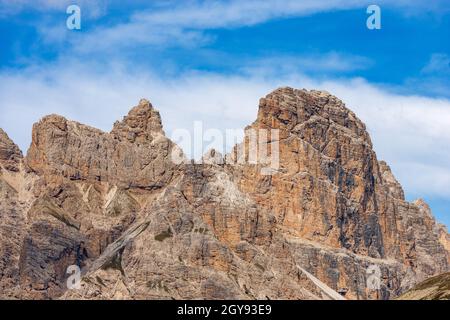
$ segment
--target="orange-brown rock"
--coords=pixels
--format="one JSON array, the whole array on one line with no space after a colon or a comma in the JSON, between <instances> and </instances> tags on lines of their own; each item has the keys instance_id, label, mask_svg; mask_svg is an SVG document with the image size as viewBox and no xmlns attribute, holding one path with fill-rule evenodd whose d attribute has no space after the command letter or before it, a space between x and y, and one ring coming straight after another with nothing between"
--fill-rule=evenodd
<instances>
[{"instance_id":1,"label":"orange-brown rock","mask_svg":"<svg viewBox=\"0 0 450 320\"><path fill-rule=\"evenodd\" d=\"M32 143L25 158L6 135L0 130L0 297L5 298L125 299L282 299L340 299L338 292L351 299L388 299L396 296L422 279L449 269L449 237L447 231L436 223L428 206L421 200L411 203L405 202L403 190L386 163L377 159L364 124L337 98L325 92L280 88L261 100L257 120L248 128L246 139L225 157L213 150L207 152L200 163L174 163L170 155L179 148L165 136L159 114L147 100L142 100L108 133L53 115L45 117L33 127ZM248 162L254 150L249 147L251 129L278 130L278 135L267 134L265 144L270 148L279 143L279 165L268 169L266 164ZM83 277L80 289L67 289L67 268L70 264L80 266ZM378 291L367 287L368 270L375 267L380 269L381 282Z\"/></svg>"},{"instance_id":2,"label":"orange-brown rock","mask_svg":"<svg viewBox=\"0 0 450 320\"><path fill-rule=\"evenodd\" d=\"M31 196L29 192L30 188L30 180L25 178L22 168L22 154L18 147L9 138L4 131L0 129L0 242L0 288L2 297L13 297L20 291L19 282L19 263L26 226L26 212Z\"/></svg>"},{"instance_id":3,"label":"orange-brown rock","mask_svg":"<svg viewBox=\"0 0 450 320\"><path fill-rule=\"evenodd\" d=\"M447 228L446 226L442 224L438 224L438 229L439 239L441 243L448 253L449 251L450 253L450 235L447 230ZM449 266L450 264L450 255L447 256L448 262Z\"/></svg>"},{"instance_id":4,"label":"orange-brown rock","mask_svg":"<svg viewBox=\"0 0 450 320\"><path fill-rule=\"evenodd\" d=\"M33 136L32 143L26 158L27 165L40 176L56 176L66 178L75 181L83 181L96 182L107 181L126 188L130 187L150 190L162 188L171 178L175 166L171 160L170 153L174 145L164 134L159 114L148 101L143 99L129 113L121 122L116 122L110 134L66 119L60 116L54 115L45 117L33 127Z\"/></svg>"},{"instance_id":5,"label":"orange-brown rock","mask_svg":"<svg viewBox=\"0 0 450 320\"><path fill-rule=\"evenodd\" d=\"M262 165L240 164L238 160L230 169L241 191L248 195L258 204L274 214L283 233L294 239L299 238L319 243L330 248L345 248L350 253L372 258L400 262L405 274L413 273L413 281L425 279L426 275L441 273L449 269L447 260L449 253L440 243L435 221L427 205L420 201L412 203L405 202L403 190L384 161L378 161L364 124L337 98L325 92L280 88L261 100L258 118L247 130L279 129L279 166L275 174L267 175L262 172ZM358 297L365 297L363 291L353 286L359 273L333 258L331 265L335 265L332 275L325 275L321 278L337 290L341 286L353 289L348 294ZM407 277L397 273L397 284L386 284L385 289L394 294L411 285ZM231 155L235 160L240 151L244 150L244 157L249 158L249 135L243 143L235 148ZM392 278L391 271L386 270L384 276ZM329 269L326 262L317 269ZM387 298L390 293L384 292L381 297ZM300 261L303 265L309 261Z\"/></svg>"},{"instance_id":6,"label":"orange-brown rock","mask_svg":"<svg viewBox=\"0 0 450 320\"><path fill-rule=\"evenodd\" d=\"M14 143L0 127L0 166L4 169L9 171L13 171L15 172L19 170L19 165L23 157L21 152L17 145L14 144Z\"/></svg>"}]
</instances>

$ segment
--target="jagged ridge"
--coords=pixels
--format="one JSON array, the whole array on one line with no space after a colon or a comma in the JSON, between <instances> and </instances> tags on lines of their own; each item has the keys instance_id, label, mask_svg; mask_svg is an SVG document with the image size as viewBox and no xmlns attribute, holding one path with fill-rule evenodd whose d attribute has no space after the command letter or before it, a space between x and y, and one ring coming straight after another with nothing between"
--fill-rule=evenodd
<instances>
[{"instance_id":1,"label":"jagged ridge","mask_svg":"<svg viewBox=\"0 0 450 320\"><path fill-rule=\"evenodd\" d=\"M261 100L257 119L248 129L279 129L280 167L271 175L262 174L262 165L238 162L236 156L241 149L245 158L249 157L248 136L225 158L213 151L204 156L203 164L184 163L176 165L171 161L171 153L180 149L164 135L159 113L144 99L107 133L54 115L45 117L33 127L32 143L25 159L11 140L0 130L0 190L2 223L0 227L1 287L2 297L41 298L157 298L202 298L313 299L334 297L331 289L345 294L349 299L392 298L425 277L449 270L448 234L435 221L423 200L413 203L405 202L403 190L384 161L378 161L364 124L337 98L325 92L279 88ZM76 264L85 270L81 290L66 290L66 266ZM372 291L366 287L367 267L374 264L380 267L383 276L380 290ZM8 238L12 227L18 231ZM268 136L268 144L275 142Z\"/></svg>"}]
</instances>

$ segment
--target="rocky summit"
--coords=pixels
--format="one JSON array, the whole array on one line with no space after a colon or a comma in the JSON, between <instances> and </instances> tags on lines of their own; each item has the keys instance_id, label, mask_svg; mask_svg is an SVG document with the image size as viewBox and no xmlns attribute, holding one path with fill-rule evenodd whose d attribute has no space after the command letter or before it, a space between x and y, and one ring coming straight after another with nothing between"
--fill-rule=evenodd
<instances>
[{"instance_id":1,"label":"rocky summit","mask_svg":"<svg viewBox=\"0 0 450 320\"><path fill-rule=\"evenodd\" d=\"M204 155L202 164L186 160L174 162L171 155L181 152L178 146L165 136L159 112L144 98L109 133L54 115L47 116L33 126L32 143L25 157L2 129L0 132L0 298L13 299L393 299L428 277L450 271L450 238L445 227L437 224L427 204L420 199L412 203L406 201L403 190L386 163L378 160L364 123L337 98L325 92L279 88L260 100L257 120L248 127L244 140L225 156L213 150ZM252 158L251 130L277 130L277 137L267 136L265 144L278 144L278 166L268 174L264 163L238 160ZM79 266L81 282L75 287L68 286L70 276L69 266ZM378 282L375 287L370 281L375 275Z\"/></svg>"}]
</instances>

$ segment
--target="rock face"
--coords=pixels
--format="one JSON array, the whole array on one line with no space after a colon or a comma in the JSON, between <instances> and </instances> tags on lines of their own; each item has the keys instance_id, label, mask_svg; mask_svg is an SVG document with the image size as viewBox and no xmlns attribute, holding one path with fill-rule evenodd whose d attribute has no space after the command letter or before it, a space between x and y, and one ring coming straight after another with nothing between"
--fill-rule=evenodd
<instances>
[{"instance_id":1,"label":"rock face","mask_svg":"<svg viewBox=\"0 0 450 320\"><path fill-rule=\"evenodd\" d=\"M16 172L19 170L19 166L22 158L23 158L22 152L20 150L2 129L0 127L0 165L6 170Z\"/></svg>"},{"instance_id":2,"label":"rock face","mask_svg":"<svg viewBox=\"0 0 450 320\"><path fill-rule=\"evenodd\" d=\"M159 114L147 100L142 100L108 133L53 115L45 117L33 127L32 143L25 158L4 132L0 130L0 298L132 299L340 299L338 292L350 299L391 299L423 279L450 269L449 236L445 228L436 223L427 205L421 200L411 203L405 202L403 190L384 161L378 161L365 126L339 99L325 92L280 88L261 100L257 121L247 128L245 140L225 157L213 150L207 152L200 163L173 161L172 154L183 157L178 147L165 136ZM270 156L279 155L275 167L251 160L255 150L251 144L252 131L270 131L259 143L270 149ZM68 266L80 267L82 280L79 289L67 289ZM380 280L377 289L367 285L373 269Z\"/></svg>"},{"instance_id":3,"label":"rock face","mask_svg":"<svg viewBox=\"0 0 450 320\"><path fill-rule=\"evenodd\" d=\"M410 290L403 294L396 299L401 300L450 300L450 273L445 273L430 278L420 283Z\"/></svg>"},{"instance_id":4,"label":"rock face","mask_svg":"<svg viewBox=\"0 0 450 320\"><path fill-rule=\"evenodd\" d=\"M29 168L41 176L55 176L69 179L73 181L101 182L106 181L124 187L131 187L149 190L161 188L170 180L174 165L169 156L174 143L165 137L162 127L159 113L154 109L148 101L143 99L121 122L116 122L111 133L104 133L99 130L67 120L60 116L53 115L45 117L33 127L33 137L26 161Z\"/></svg>"},{"instance_id":5,"label":"rock face","mask_svg":"<svg viewBox=\"0 0 450 320\"><path fill-rule=\"evenodd\" d=\"M261 99L258 118L247 130L279 129L279 167L276 174L264 175L260 165L234 165L230 168L239 187L259 204L274 214L279 228L295 243L301 238L325 245L330 249L344 248L350 253L383 261L397 261L409 266L414 275L411 280L406 276L401 275L395 270L404 270L402 265L386 270L386 280L379 294L384 298L395 295L415 281L424 279L427 274L435 274L448 269L448 252L440 241L435 222L427 205L420 200L414 203L405 202L403 190L384 161L378 161L364 124L337 98L325 92L281 88ZM353 298L367 297L368 292L364 281L358 278L368 264L355 263L330 254L322 263L310 267L315 275L327 270L322 278L334 288L342 287L349 290L349 295ZM233 154L243 153L248 158L250 149L248 135L243 143L235 148ZM306 266L311 263L317 263L316 252L299 257L299 264ZM303 254L309 250L298 249ZM267 137L273 144L274 138Z\"/></svg>"}]
</instances>

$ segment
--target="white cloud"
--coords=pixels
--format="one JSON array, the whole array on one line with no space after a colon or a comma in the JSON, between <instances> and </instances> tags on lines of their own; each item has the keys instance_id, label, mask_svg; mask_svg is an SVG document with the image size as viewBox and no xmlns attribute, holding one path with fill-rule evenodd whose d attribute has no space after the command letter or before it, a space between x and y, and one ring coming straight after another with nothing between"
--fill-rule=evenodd
<instances>
[{"instance_id":1,"label":"white cloud","mask_svg":"<svg viewBox=\"0 0 450 320\"><path fill-rule=\"evenodd\" d=\"M374 62L368 58L356 55L347 54L331 51L332 52L301 55L280 55L255 59L256 58L249 59L241 58L239 62L239 70L244 73L253 75L257 74L266 77L275 77L288 74L315 72L317 75L324 71L328 74L333 73L343 73L351 71L368 69L374 65Z\"/></svg>"},{"instance_id":2,"label":"white cloud","mask_svg":"<svg viewBox=\"0 0 450 320\"><path fill-rule=\"evenodd\" d=\"M171 78L162 78L150 73L123 68L119 65L111 65L110 69L99 70L93 66L75 62L50 66L30 68L19 74L4 72L0 74L0 125L24 150L29 146L32 124L46 114L57 113L78 121L109 131L114 121L121 118L142 97L148 97L161 112L165 129L169 136L177 128L192 129L194 120L203 120L205 128L230 129L243 128L255 120L259 98L280 86L305 87L309 89L324 89L338 96L366 123L379 158L387 160L408 193L417 195L450 197L450 148L450 100L416 96L403 96L373 85L362 79L340 79L318 80L296 73L287 73L278 77L263 77L258 74L228 76L211 73L187 73Z\"/></svg>"},{"instance_id":3,"label":"white cloud","mask_svg":"<svg viewBox=\"0 0 450 320\"><path fill-rule=\"evenodd\" d=\"M199 46L207 43L211 40L207 33L207 30L222 28L232 28L253 25L278 18L306 15L323 11L348 9L357 6L361 6L361 1L349 0L309 0L301 1L293 0L281 1L273 0L261 1L249 0L247 1L195 1L179 2L169 6L138 11L130 16L129 20L115 25L98 28L73 42L76 49L82 52L109 50L119 50L123 47L145 45L174 46Z\"/></svg>"},{"instance_id":4,"label":"white cloud","mask_svg":"<svg viewBox=\"0 0 450 320\"><path fill-rule=\"evenodd\" d=\"M215 0L203 1L169 1L170 5L164 5L163 1L135 7L118 22L84 31L77 37L68 38L73 48L82 53L122 50L126 48L142 45L163 46L177 46L198 47L209 43L214 39L208 34L209 30L250 26L278 19L311 15L316 13L354 9L361 9L361 17L363 22L366 14L365 8L373 2L366 0L287 0L283 1L275 0L225 0L221 1ZM438 0L432 3L424 0L400 0L396 1L380 0L376 3L383 8L393 8L408 14L422 13L426 12L441 13L447 10L443 4L445 0ZM116 1L108 1L104 0L95 5L96 1L79 1L83 12L99 15L105 14L108 4ZM40 28L44 37L48 37L47 41L60 40L61 30L51 31L48 26ZM44 4L43 8L60 9L62 5L58 1L44 0L37 2ZM26 0L21 0L17 3L22 4L31 3ZM57 23L52 28L61 28L61 24ZM6 8L16 8L11 5L6 5ZM362 22L361 27L366 27ZM65 5L68 1L62 1ZM73 52L72 48L68 49Z\"/></svg>"},{"instance_id":5,"label":"white cloud","mask_svg":"<svg viewBox=\"0 0 450 320\"><path fill-rule=\"evenodd\" d=\"M440 53L435 53L433 54L432 54L429 61L426 66L422 69L422 72L426 74L430 73L437 74L450 74L450 56L446 54Z\"/></svg>"},{"instance_id":6,"label":"white cloud","mask_svg":"<svg viewBox=\"0 0 450 320\"><path fill-rule=\"evenodd\" d=\"M153 25L175 26L185 28L204 29L227 28L234 27L249 26L275 19L298 16L309 15L320 12L343 10L359 8L365 8L374 2L369 0L286 0L282 1L276 0L249 0L245 1L237 0L209 0L207 1L184 1L170 7L163 7L159 10L145 11L135 14L131 22L144 22ZM442 11L440 4L444 4L446 0L438 0L433 4L424 0L399 0L394 2L387 0L380 0L376 3L383 7L395 8L406 11L416 10L425 11L434 11L438 8Z\"/></svg>"},{"instance_id":7,"label":"white cloud","mask_svg":"<svg viewBox=\"0 0 450 320\"><path fill-rule=\"evenodd\" d=\"M406 161L397 163L397 175L401 177L401 181L413 198L417 198L421 197L430 198L437 197L448 198L449 194L448 189L450 185L450 171L448 166L443 166L412 161ZM446 211L443 212L448 213L448 207Z\"/></svg>"},{"instance_id":8,"label":"white cloud","mask_svg":"<svg viewBox=\"0 0 450 320\"><path fill-rule=\"evenodd\" d=\"M305 0L303 1L291 0L282 1L272 0L261 1L257 0L239 1L236 0L232 1L194 1L182 3L174 8L139 13L134 16L134 21L158 25L184 27L182 28L211 29L229 27L250 26L277 18L280 18L305 15L323 11L338 10L343 10L356 7L362 7L365 1L349 0Z\"/></svg>"}]
</instances>

